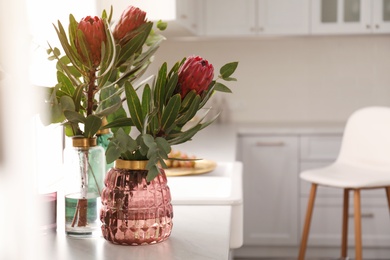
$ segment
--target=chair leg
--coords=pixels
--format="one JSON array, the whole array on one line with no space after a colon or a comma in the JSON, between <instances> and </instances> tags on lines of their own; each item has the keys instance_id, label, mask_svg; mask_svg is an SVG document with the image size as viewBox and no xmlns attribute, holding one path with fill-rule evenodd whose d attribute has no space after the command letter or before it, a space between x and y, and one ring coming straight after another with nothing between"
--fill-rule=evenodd
<instances>
[{"instance_id":1,"label":"chair leg","mask_svg":"<svg viewBox=\"0 0 390 260\"><path fill-rule=\"evenodd\" d=\"M311 189L308 203L305 221L304 227L302 235L301 243L298 260L303 260L305 259L305 255L310 228L311 221L314 204L316 193L317 187L318 185L313 183L311 187Z\"/></svg>"},{"instance_id":2,"label":"chair leg","mask_svg":"<svg viewBox=\"0 0 390 260\"><path fill-rule=\"evenodd\" d=\"M390 213L390 187L386 187L385 189L386 189L387 198L389 210Z\"/></svg>"},{"instance_id":3,"label":"chair leg","mask_svg":"<svg viewBox=\"0 0 390 260\"><path fill-rule=\"evenodd\" d=\"M349 215L348 211L349 207L349 189L344 189L343 204L343 211L342 230L342 240L341 253L341 257L342 259L346 259L347 255L348 241L348 221Z\"/></svg>"},{"instance_id":4,"label":"chair leg","mask_svg":"<svg viewBox=\"0 0 390 260\"><path fill-rule=\"evenodd\" d=\"M362 260L362 240L361 221L361 208L360 193L360 189L355 189L354 192L354 212L355 232L355 255L356 253L355 259L358 260Z\"/></svg>"}]
</instances>

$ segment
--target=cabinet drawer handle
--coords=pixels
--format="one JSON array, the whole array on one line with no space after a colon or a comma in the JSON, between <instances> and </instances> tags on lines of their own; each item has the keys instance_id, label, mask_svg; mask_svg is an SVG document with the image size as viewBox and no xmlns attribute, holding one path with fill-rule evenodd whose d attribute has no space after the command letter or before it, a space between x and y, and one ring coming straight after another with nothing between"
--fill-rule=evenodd
<instances>
[{"instance_id":1,"label":"cabinet drawer handle","mask_svg":"<svg viewBox=\"0 0 390 260\"><path fill-rule=\"evenodd\" d=\"M361 218L374 218L374 214L372 213L362 213L361 216ZM348 217L350 218L354 218L354 214L349 214Z\"/></svg>"},{"instance_id":2,"label":"cabinet drawer handle","mask_svg":"<svg viewBox=\"0 0 390 260\"><path fill-rule=\"evenodd\" d=\"M272 147L277 146L284 146L285 144L285 143L281 141L277 142L279 141L275 142L264 142L258 141L260 142L256 142L256 146Z\"/></svg>"}]
</instances>

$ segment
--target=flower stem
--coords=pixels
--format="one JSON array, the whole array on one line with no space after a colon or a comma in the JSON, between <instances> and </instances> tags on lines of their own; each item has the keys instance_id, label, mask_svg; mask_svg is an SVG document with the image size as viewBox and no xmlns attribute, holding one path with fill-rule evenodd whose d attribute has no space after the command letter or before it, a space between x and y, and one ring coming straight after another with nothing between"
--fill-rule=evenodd
<instances>
[{"instance_id":1,"label":"flower stem","mask_svg":"<svg viewBox=\"0 0 390 260\"><path fill-rule=\"evenodd\" d=\"M77 225L78 227L82 227L87 225L87 214L88 214L87 210L88 182L88 174L90 163L89 165L88 154L88 150L84 150L86 151L80 151L79 154L79 162L81 177L81 182L80 193L82 197L82 198L78 199L77 206L76 204L76 209L71 226L74 227L74 226L77 220Z\"/></svg>"},{"instance_id":2,"label":"flower stem","mask_svg":"<svg viewBox=\"0 0 390 260\"><path fill-rule=\"evenodd\" d=\"M87 116L92 114L93 113L94 101L94 96L97 91L96 80L96 69L94 68L89 71L89 81L87 93Z\"/></svg>"}]
</instances>

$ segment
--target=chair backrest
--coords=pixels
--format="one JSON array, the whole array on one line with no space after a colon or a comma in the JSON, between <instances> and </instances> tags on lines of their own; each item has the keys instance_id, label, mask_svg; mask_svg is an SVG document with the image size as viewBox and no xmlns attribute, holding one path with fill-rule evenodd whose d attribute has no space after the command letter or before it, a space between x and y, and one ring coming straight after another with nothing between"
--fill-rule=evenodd
<instances>
[{"instance_id":1,"label":"chair backrest","mask_svg":"<svg viewBox=\"0 0 390 260\"><path fill-rule=\"evenodd\" d=\"M365 167L375 168L379 170L390 170L390 107L367 107L355 111L348 119L345 129L340 152L337 161L340 162L357 165Z\"/></svg>"}]
</instances>

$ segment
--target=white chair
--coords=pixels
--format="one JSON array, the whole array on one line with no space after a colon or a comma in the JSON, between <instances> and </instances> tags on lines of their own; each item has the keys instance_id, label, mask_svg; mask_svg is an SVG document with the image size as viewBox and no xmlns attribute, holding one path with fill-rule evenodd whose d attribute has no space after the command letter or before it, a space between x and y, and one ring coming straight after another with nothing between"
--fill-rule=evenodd
<instances>
[{"instance_id":1,"label":"white chair","mask_svg":"<svg viewBox=\"0 0 390 260\"><path fill-rule=\"evenodd\" d=\"M340 152L336 161L327 167L305 171L300 174L300 178L311 183L311 188L302 237L298 260L304 260L315 198L318 186L324 186L340 188L344 190L342 228L341 256L344 260L347 256L348 211L349 191L354 191L354 208L355 240L356 260L362 260L362 253L360 191L363 189L377 189L381 188L386 190L388 204L390 209L390 108L386 107L366 107L358 110L351 115L346 124Z\"/></svg>"}]
</instances>

